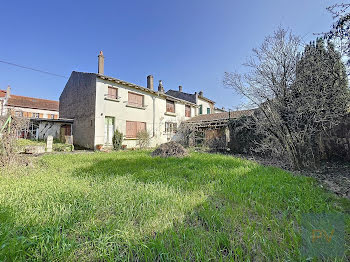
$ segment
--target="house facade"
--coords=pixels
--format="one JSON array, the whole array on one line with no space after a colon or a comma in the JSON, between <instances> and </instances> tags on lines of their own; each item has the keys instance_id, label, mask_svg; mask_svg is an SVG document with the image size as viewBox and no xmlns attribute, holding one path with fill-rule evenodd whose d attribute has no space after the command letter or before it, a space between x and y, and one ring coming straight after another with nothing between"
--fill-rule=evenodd
<instances>
[{"instance_id":1,"label":"house facade","mask_svg":"<svg viewBox=\"0 0 350 262\"><path fill-rule=\"evenodd\" d=\"M178 90L169 90L165 93L174 97L188 101L197 105L196 115L201 115L217 113L215 111L215 102L203 96L203 90L198 93L196 92L193 94L188 93L184 92L182 86L181 87L180 85Z\"/></svg>"},{"instance_id":2,"label":"house facade","mask_svg":"<svg viewBox=\"0 0 350 262\"><path fill-rule=\"evenodd\" d=\"M59 119L59 105L58 101L49 100L23 96L15 95L11 94L11 88L8 86L6 90L0 90L0 115L5 115L9 113L19 117L33 118L48 119Z\"/></svg>"},{"instance_id":3,"label":"house facade","mask_svg":"<svg viewBox=\"0 0 350 262\"><path fill-rule=\"evenodd\" d=\"M129 148L137 147L138 144L137 133L146 129L150 136L150 146L156 146L175 138L177 129L181 122L185 121L196 115L197 111L197 104L166 94L161 81L159 81L158 89L154 90L154 81L153 76L147 76L147 88L118 79L104 75L103 68L103 55L101 51L99 58L99 68L98 73L86 73L73 71L60 97L59 111L62 118L74 119L73 129L74 137L74 143L87 148L96 148L96 145L112 146L112 138L116 129L124 135L123 145Z\"/></svg>"}]
</instances>

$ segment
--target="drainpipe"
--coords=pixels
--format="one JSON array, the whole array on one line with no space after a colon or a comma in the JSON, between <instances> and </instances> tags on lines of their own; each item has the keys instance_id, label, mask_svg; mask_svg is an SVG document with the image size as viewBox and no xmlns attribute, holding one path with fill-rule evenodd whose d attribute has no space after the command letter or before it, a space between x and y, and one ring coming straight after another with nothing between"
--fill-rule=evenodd
<instances>
[{"instance_id":1,"label":"drainpipe","mask_svg":"<svg viewBox=\"0 0 350 262\"><path fill-rule=\"evenodd\" d=\"M152 96L153 104L153 137L155 137L155 98L156 97Z\"/></svg>"}]
</instances>

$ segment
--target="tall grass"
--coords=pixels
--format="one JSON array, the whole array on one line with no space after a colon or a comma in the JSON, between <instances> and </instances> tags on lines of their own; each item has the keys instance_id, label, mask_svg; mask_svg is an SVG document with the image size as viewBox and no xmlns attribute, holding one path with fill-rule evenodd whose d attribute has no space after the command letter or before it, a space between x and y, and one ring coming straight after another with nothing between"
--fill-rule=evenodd
<instances>
[{"instance_id":1,"label":"tall grass","mask_svg":"<svg viewBox=\"0 0 350 262\"><path fill-rule=\"evenodd\" d=\"M350 233L349 201L338 199L318 186L312 178L294 176L278 168L264 167L252 162L227 156L197 153L183 159L171 158L167 159L151 158L146 150L129 152L52 155L42 156L32 168L18 169L15 175L2 170L0 180L0 261L29 260L61 261L132 260L150 261L159 260L246 260L254 261L273 260L302 260L299 249L301 242L299 225L301 213L320 212L347 212L347 233Z\"/></svg>"}]
</instances>

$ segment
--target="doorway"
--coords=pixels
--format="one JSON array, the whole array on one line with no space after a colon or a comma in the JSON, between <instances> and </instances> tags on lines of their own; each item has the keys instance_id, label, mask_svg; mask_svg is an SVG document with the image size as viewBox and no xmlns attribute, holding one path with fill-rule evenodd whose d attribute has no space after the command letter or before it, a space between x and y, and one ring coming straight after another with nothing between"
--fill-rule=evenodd
<instances>
[{"instance_id":1,"label":"doorway","mask_svg":"<svg viewBox=\"0 0 350 262\"><path fill-rule=\"evenodd\" d=\"M112 141L112 140L114 133L114 117L105 117L105 130L104 141L105 145L110 146L113 144Z\"/></svg>"}]
</instances>

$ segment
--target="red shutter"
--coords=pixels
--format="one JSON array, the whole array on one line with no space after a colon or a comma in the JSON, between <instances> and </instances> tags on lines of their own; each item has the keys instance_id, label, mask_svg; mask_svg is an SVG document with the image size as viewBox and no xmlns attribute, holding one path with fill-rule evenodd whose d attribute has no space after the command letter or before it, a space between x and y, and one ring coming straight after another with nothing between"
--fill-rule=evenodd
<instances>
[{"instance_id":1,"label":"red shutter","mask_svg":"<svg viewBox=\"0 0 350 262\"><path fill-rule=\"evenodd\" d=\"M191 107L187 105L185 107L185 116L187 117L191 117Z\"/></svg>"},{"instance_id":2,"label":"red shutter","mask_svg":"<svg viewBox=\"0 0 350 262\"><path fill-rule=\"evenodd\" d=\"M137 133L141 131L147 130L146 129L146 123L144 122L137 122Z\"/></svg>"},{"instance_id":3,"label":"red shutter","mask_svg":"<svg viewBox=\"0 0 350 262\"><path fill-rule=\"evenodd\" d=\"M130 121L126 121L126 138L135 138L137 137L137 133L141 131L146 130L146 123L144 122Z\"/></svg>"},{"instance_id":4,"label":"red shutter","mask_svg":"<svg viewBox=\"0 0 350 262\"><path fill-rule=\"evenodd\" d=\"M128 104L134 106L139 107L143 107L143 97L145 96L129 92L128 95Z\"/></svg>"},{"instance_id":5,"label":"red shutter","mask_svg":"<svg viewBox=\"0 0 350 262\"><path fill-rule=\"evenodd\" d=\"M129 138L136 138L137 130L137 122L133 121L126 121L126 137Z\"/></svg>"},{"instance_id":6,"label":"red shutter","mask_svg":"<svg viewBox=\"0 0 350 262\"><path fill-rule=\"evenodd\" d=\"M166 112L176 113L175 112L175 103L174 101L166 100Z\"/></svg>"},{"instance_id":7,"label":"red shutter","mask_svg":"<svg viewBox=\"0 0 350 262\"><path fill-rule=\"evenodd\" d=\"M115 99L117 99L117 89L112 87L108 87L108 98Z\"/></svg>"}]
</instances>

